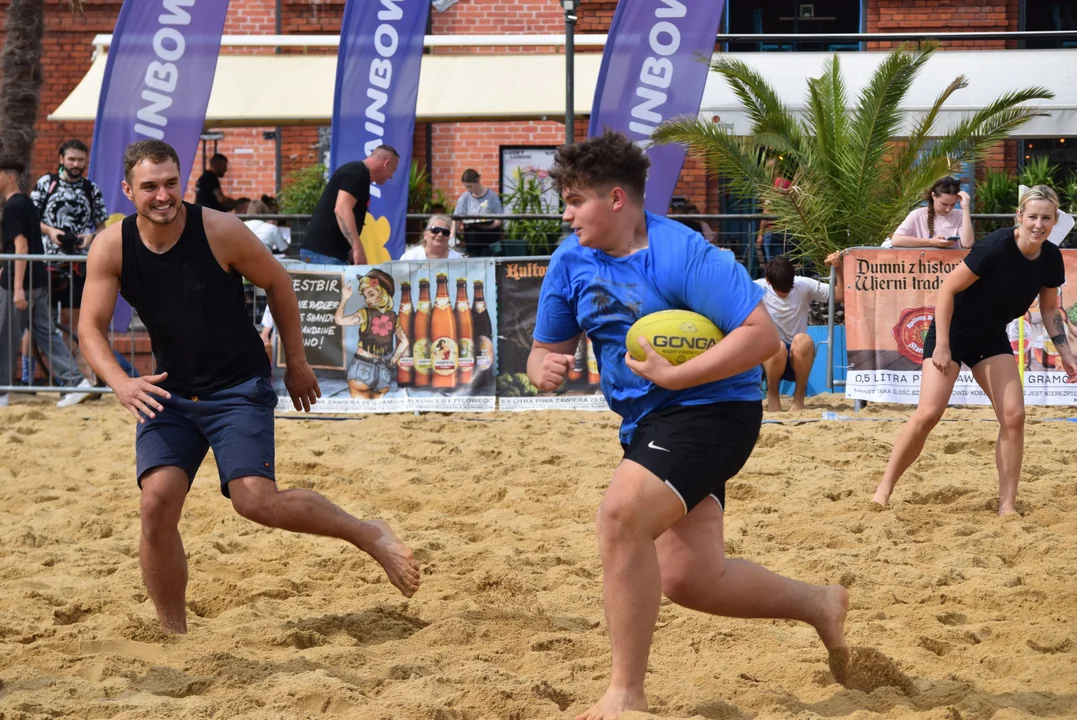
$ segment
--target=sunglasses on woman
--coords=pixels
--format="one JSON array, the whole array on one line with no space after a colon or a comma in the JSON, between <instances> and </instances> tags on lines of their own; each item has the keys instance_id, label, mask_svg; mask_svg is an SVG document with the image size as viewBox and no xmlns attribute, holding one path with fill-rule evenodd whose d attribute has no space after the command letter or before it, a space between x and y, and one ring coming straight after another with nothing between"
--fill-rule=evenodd
<instances>
[{"instance_id":1,"label":"sunglasses on woman","mask_svg":"<svg viewBox=\"0 0 1077 720\"><path fill-rule=\"evenodd\" d=\"M440 235L445 237L449 237L451 233L451 229L447 228L436 226L428 228L428 231L436 235Z\"/></svg>"}]
</instances>

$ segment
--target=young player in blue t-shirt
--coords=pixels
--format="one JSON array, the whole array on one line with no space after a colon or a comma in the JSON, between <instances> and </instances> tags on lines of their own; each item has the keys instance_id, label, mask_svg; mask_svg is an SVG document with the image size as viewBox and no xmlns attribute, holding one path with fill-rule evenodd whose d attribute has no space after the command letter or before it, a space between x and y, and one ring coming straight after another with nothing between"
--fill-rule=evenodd
<instances>
[{"instance_id":1,"label":"young player in blue t-shirt","mask_svg":"<svg viewBox=\"0 0 1077 720\"><path fill-rule=\"evenodd\" d=\"M831 654L831 666L838 680L844 680L846 592L842 587L810 585L779 576L754 563L723 557L724 484L746 463L760 431L762 412L759 365L778 350L780 338L761 301L763 294L732 255L708 244L698 232L643 210L643 195L649 161L641 150L621 134L610 133L559 149L551 174L566 203L564 218L575 232L555 251L543 283L527 375L541 391L556 389L572 367L579 335L585 331L595 347L606 402L623 418L620 436L624 454L599 509L597 529L604 574L604 603L612 649L612 673L608 692L580 718L588 720L611 719L628 710L647 710L644 683L651 640L662 593L682 606L729 617L798 619L813 625ZM642 362L628 358L625 344L627 329L643 315L674 308L692 310L710 318L726 337L699 357L674 367L643 342L648 358Z\"/></svg>"}]
</instances>

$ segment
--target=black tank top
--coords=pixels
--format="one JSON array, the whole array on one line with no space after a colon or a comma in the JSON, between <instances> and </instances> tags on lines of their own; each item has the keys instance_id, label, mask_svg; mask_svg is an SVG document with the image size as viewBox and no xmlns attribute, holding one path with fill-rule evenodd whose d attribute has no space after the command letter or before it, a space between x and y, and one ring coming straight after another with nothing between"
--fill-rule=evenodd
<instances>
[{"instance_id":1,"label":"black tank top","mask_svg":"<svg viewBox=\"0 0 1077 720\"><path fill-rule=\"evenodd\" d=\"M174 247L159 255L144 246L136 224L136 215L127 216L122 222L122 263L120 293L137 311L150 336L157 372L169 373L160 386L184 397L205 394L237 385L256 377L269 377L271 372L268 356L246 308L241 275L235 271L225 272L212 252L206 235L200 206L186 203L186 225Z\"/></svg>"}]
</instances>

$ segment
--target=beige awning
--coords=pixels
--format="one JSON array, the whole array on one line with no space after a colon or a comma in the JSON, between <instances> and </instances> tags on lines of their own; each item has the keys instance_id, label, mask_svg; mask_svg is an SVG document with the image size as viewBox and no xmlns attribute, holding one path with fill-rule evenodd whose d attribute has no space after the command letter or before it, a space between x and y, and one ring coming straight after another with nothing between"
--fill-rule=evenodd
<instances>
[{"instance_id":1,"label":"beige awning","mask_svg":"<svg viewBox=\"0 0 1077 720\"><path fill-rule=\"evenodd\" d=\"M565 114L565 59L563 54L436 54L423 56L417 107L418 121L514 120L563 119ZM940 91L960 73L968 77L969 87L952 95L936 127L945 129L1006 91L1043 83L1057 94L1055 98L1039 104L1051 115L1031 120L1014 134L1019 137L1061 137L1077 135L1077 52L1070 50L960 51L937 52L906 96L905 108L909 123L926 111ZM336 55L225 55L219 58L206 120L206 127L330 124L336 71ZM737 55L766 78L794 114L803 117L808 79L819 76L830 54L766 52ZM750 124L738 99L720 76L710 72L701 103L700 117L719 120L738 132L746 132ZM101 52L79 85L49 118L53 120L94 120L106 59ZM596 52L580 53L575 54L575 113L589 115L602 55ZM848 52L840 55L851 105L886 52Z\"/></svg>"},{"instance_id":2,"label":"beige awning","mask_svg":"<svg viewBox=\"0 0 1077 720\"><path fill-rule=\"evenodd\" d=\"M524 55L423 55L417 106L417 121L513 120L564 119L565 110L565 59L563 54ZM206 127L329 124L332 115L336 68L336 55L220 55L206 116ZM48 118L55 121L94 121L107 58L102 52L77 87ZM577 53L575 57L575 113L588 114L601 62L601 53Z\"/></svg>"}]
</instances>

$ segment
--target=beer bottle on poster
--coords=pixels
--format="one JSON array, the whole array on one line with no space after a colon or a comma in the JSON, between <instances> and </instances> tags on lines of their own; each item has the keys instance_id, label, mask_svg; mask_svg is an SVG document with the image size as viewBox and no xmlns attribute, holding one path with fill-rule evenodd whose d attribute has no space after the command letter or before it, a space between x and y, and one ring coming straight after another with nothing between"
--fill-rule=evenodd
<instances>
[{"instance_id":1,"label":"beer bottle on poster","mask_svg":"<svg viewBox=\"0 0 1077 720\"><path fill-rule=\"evenodd\" d=\"M576 348L573 367L569 371L567 380L571 383L577 383L583 378L586 362L585 355L586 351L585 338L581 336Z\"/></svg>"},{"instance_id":2,"label":"beer bottle on poster","mask_svg":"<svg viewBox=\"0 0 1077 720\"><path fill-rule=\"evenodd\" d=\"M409 348L400 359L397 368L397 387L407 387L412 385L414 381L413 337L414 315L414 309L411 296L411 286L409 282L401 282L401 299L398 314L399 324L408 338Z\"/></svg>"},{"instance_id":3,"label":"beer bottle on poster","mask_svg":"<svg viewBox=\"0 0 1077 720\"><path fill-rule=\"evenodd\" d=\"M459 356L458 366L459 370L459 383L468 384L472 381L475 361L474 348L474 340L471 315L467 294L467 278L458 278L456 304L455 308Z\"/></svg>"},{"instance_id":4,"label":"beer bottle on poster","mask_svg":"<svg viewBox=\"0 0 1077 720\"><path fill-rule=\"evenodd\" d=\"M480 280L475 280L474 288L472 314L475 343L475 371L476 377L492 369L493 359L492 326L484 296L484 282Z\"/></svg>"},{"instance_id":5,"label":"beer bottle on poster","mask_svg":"<svg viewBox=\"0 0 1077 720\"><path fill-rule=\"evenodd\" d=\"M434 305L431 315L430 338L431 345L430 354L432 373L432 387L443 388L455 388L457 384L458 355L456 319L449 297L447 275L439 273L436 280L437 284Z\"/></svg>"},{"instance_id":6,"label":"beer bottle on poster","mask_svg":"<svg viewBox=\"0 0 1077 720\"><path fill-rule=\"evenodd\" d=\"M416 387L425 387L430 385L431 379L430 346L430 336L431 306L428 280L424 278L419 281L419 297L414 318L414 340L412 344L412 351L414 362L414 383Z\"/></svg>"},{"instance_id":7,"label":"beer bottle on poster","mask_svg":"<svg viewBox=\"0 0 1077 720\"><path fill-rule=\"evenodd\" d=\"M599 374L597 360L591 339L588 337L586 342L587 352L587 379L588 385L593 387L600 385L601 380Z\"/></svg>"}]
</instances>

